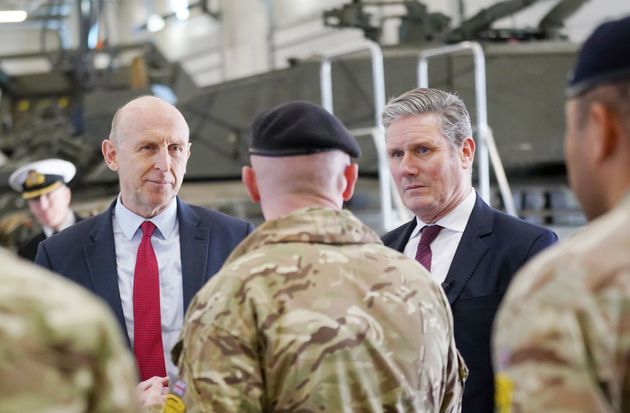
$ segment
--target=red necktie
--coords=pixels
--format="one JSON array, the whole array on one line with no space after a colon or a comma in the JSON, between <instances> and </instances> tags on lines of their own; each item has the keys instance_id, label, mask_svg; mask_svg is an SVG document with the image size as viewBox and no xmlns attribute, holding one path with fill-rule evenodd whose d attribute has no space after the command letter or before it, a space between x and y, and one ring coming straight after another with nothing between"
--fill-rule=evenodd
<instances>
[{"instance_id":1,"label":"red necktie","mask_svg":"<svg viewBox=\"0 0 630 413\"><path fill-rule=\"evenodd\" d=\"M431 242L435 239L443 227L436 225L430 226L425 226L422 230L420 242L419 242L416 254L416 260L420 263L429 271L431 271L432 253L430 246Z\"/></svg>"},{"instance_id":2,"label":"red necktie","mask_svg":"<svg viewBox=\"0 0 630 413\"><path fill-rule=\"evenodd\" d=\"M164 377L166 374L161 329L160 300L159 275L157 260L151 242L151 238L156 226L150 221L145 221L141 226L143 234L142 239L138 248L134 276L133 301L134 325L134 350L142 381L154 376Z\"/></svg>"}]
</instances>

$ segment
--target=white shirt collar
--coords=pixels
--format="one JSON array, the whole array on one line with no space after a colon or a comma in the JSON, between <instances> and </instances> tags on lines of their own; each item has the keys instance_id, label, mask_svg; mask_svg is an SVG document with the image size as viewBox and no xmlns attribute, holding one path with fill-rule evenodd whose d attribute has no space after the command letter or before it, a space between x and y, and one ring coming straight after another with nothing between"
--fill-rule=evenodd
<instances>
[{"instance_id":1,"label":"white shirt collar","mask_svg":"<svg viewBox=\"0 0 630 413\"><path fill-rule=\"evenodd\" d=\"M436 222L435 224L443 227L443 228L462 233L465 229L475 204L476 200L476 193L474 189L471 189L468 195L464 198L460 204L447 214ZM418 237L423 227L428 225L417 217L416 218L416 227L413 231L410 238Z\"/></svg>"},{"instance_id":2,"label":"white shirt collar","mask_svg":"<svg viewBox=\"0 0 630 413\"><path fill-rule=\"evenodd\" d=\"M136 214L124 206L119 194L115 208L114 213L122 231L128 240L132 238L140 226L146 219ZM169 238L175 228L177 220L177 205L176 198L173 198L166 208L157 215L149 219L156 227L163 239Z\"/></svg>"}]
</instances>

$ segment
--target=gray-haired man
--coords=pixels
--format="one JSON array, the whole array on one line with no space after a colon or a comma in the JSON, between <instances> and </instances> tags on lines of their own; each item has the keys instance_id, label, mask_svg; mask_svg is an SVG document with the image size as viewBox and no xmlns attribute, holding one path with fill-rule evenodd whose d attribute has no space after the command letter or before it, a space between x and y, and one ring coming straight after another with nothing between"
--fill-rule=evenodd
<instances>
[{"instance_id":1,"label":"gray-haired man","mask_svg":"<svg viewBox=\"0 0 630 413\"><path fill-rule=\"evenodd\" d=\"M494 392L490 347L491 327L495 313L513 275L528 259L557 240L556 233L504 214L491 208L476 193L472 187L471 178L475 148L469 114L460 98L453 94L435 89L414 89L390 100L384 109L383 120L386 130L386 142L390 168L403 202L415 216L413 220L386 234L383 238L384 244L415 258L428 269L435 280L442 283L453 312L456 343L470 370L463 397L463 413L492 413Z\"/></svg>"}]
</instances>

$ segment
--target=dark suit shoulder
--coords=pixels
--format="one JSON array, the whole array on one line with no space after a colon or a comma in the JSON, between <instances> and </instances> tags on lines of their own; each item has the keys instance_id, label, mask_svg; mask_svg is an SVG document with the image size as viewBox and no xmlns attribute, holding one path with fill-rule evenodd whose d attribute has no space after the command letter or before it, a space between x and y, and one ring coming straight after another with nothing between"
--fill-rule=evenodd
<instances>
[{"instance_id":1,"label":"dark suit shoulder","mask_svg":"<svg viewBox=\"0 0 630 413\"><path fill-rule=\"evenodd\" d=\"M23 257L27 258L34 262L36 255L39 243L42 242L47 241L51 238L46 238L46 237L43 231L31 239L31 240L18 250L18 254ZM54 235L59 236L67 231L71 231L75 226L86 219L75 213L74 212L75 220L75 224L74 224L57 234Z\"/></svg>"},{"instance_id":2,"label":"dark suit shoulder","mask_svg":"<svg viewBox=\"0 0 630 413\"><path fill-rule=\"evenodd\" d=\"M211 223L217 226L225 227L246 228L253 225L250 223L241 219L234 217L218 211L203 207L189 204L183 204L188 207L205 223Z\"/></svg>"},{"instance_id":3,"label":"dark suit shoulder","mask_svg":"<svg viewBox=\"0 0 630 413\"><path fill-rule=\"evenodd\" d=\"M556 233L549 229L532 223L527 222L519 218L511 216L500 211L492 209L493 213L492 226L492 232L486 237L482 236L483 239L493 251L503 251L502 255L518 261L522 264L542 250L552 245L558 241L558 237Z\"/></svg>"},{"instance_id":4,"label":"dark suit shoulder","mask_svg":"<svg viewBox=\"0 0 630 413\"><path fill-rule=\"evenodd\" d=\"M495 216L494 221L498 230L516 231L513 235L518 237L535 238L545 236L557 239L557 235L550 229L528 222L516 217L507 214L500 211L494 210Z\"/></svg>"},{"instance_id":5,"label":"dark suit shoulder","mask_svg":"<svg viewBox=\"0 0 630 413\"><path fill-rule=\"evenodd\" d=\"M60 272L59 267L72 267L71 262L80 258L85 245L93 243L93 235L97 227L105 228L107 221L107 214L111 214L111 208L104 212L95 216L89 218L83 219L55 235L46 239L40 244L40 248L42 255L37 254L35 262L48 268ZM107 227L111 233L111 224Z\"/></svg>"},{"instance_id":6,"label":"dark suit shoulder","mask_svg":"<svg viewBox=\"0 0 630 413\"><path fill-rule=\"evenodd\" d=\"M37 234L31 238L25 243L19 247L17 252L20 257L27 259L31 261L34 261L37 251L38 246L40 242L45 240L47 238L42 230L41 232Z\"/></svg>"},{"instance_id":7,"label":"dark suit shoulder","mask_svg":"<svg viewBox=\"0 0 630 413\"><path fill-rule=\"evenodd\" d=\"M109 209L108 211L102 213L88 218L82 219L71 226L60 232L53 237L48 238L45 242L48 244L64 243L70 240L73 241L85 237L89 237L90 234L106 213L110 213Z\"/></svg>"},{"instance_id":8,"label":"dark suit shoulder","mask_svg":"<svg viewBox=\"0 0 630 413\"><path fill-rule=\"evenodd\" d=\"M415 218L410 221L405 223L394 229L384 234L381 238L385 246L391 247L395 243L402 237L404 237L405 233L412 231L415 226ZM409 236L406 237L408 240Z\"/></svg>"}]
</instances>

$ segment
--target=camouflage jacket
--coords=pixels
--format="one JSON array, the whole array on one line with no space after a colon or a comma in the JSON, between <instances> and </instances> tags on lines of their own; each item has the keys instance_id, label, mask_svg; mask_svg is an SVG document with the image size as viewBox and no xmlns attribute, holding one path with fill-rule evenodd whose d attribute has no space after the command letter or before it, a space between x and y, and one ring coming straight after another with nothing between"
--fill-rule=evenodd
<instances>
[{"instance_id":1,"label":"camouflage jacket","mask_svg":"<svg viewBox=\"0 0 630 413\"><path fill-rule=\"evenodd\" d=\"M615 209L575 234L575 236L544 253L524 268L512 284L497 316L494 338L494 360L497 373L497 412L590 412L613 413L630 412L630 197Z\"/></svg>"},{"instance_id":2,"label":"camouflage jacket","mask_svg":"<svg viewBox=\"0 0 630 413\"><path fill-rule=\"evenodd\" d=\"M454 412L459 411L466 369L454 345L452 319L447 301L441 289L416 262L382 245L377 235L348 212L322 209L305 209L262 225L235 249L220 272L197 294L188 310L180 341L173 351L174 360L179 360L180 381L176 382L174 392L182 395L188 412Z\"/></svg>"},{"instance_id":3,"label":"camouflage jacket","mask_svg":"<svg viewBox=\"0 0 630 413\"><path fill-rule=\"evenodd\" d=\"M134 391L137 379L133 360L127 349L117 325L105 305L78 286L36 266L0 250L1 285L0 290L0 413L16 413L61 412L68 413L91 412L96 413L137 412Z\"/></svg>"}]
</instances>

